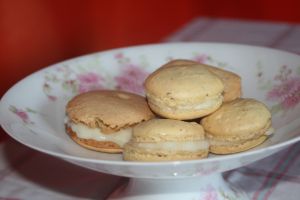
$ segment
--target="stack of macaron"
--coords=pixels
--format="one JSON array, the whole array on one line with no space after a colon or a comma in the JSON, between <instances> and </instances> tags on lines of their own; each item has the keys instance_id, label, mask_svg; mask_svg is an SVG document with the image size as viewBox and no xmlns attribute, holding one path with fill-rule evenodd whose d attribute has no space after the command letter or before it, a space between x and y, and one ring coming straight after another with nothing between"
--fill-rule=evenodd
<instances>
[{"instance_id":1,"label":"stack of macaron","mask_svg":"<svg viewBox=\"0 0 300 200\"><path fill-rule=\"evenodd\" d=\"M111 153L121 153L125 144L131 139L132 129L138 123L154 118L154 115L149 108L145 98L141 96L127 92L111 90L100 90L96 91L92 91L80 94L76 96L68 102L66 109L67 119L65 124L67 132L74 141L80 145L89 149L102 152Z\"/></svg>"},{"instance_id":2,"label":"stack of macaron","mask_svg":"<svg viewBox=\"0 0 300 200\"><path fill-rule=\"evenodd\" d=\"M102 152L113 153L123 153L124 160L133 161L155 161L186 160L206 158L209 153L220 154L229 154L244 151L254 147L264 142L272 132L270 111L264 104L254 99L241 98L241 78L235 73L215 67L188 60L177 60L169 61L148 76L144 83L146 98L138 95L120 91L107 90L88 92L74 97L67 105L66 111L67 117L66 130L73 140L84 147Z\"/></svg>"},{"instance_id":3,"label":"stack of macaron","mask_svg":"<svg viewBox=\"0 0 300 200\"><path fill-rule=\"evenodd\" d=\"M215 67L198 63L190 60L174 60L167 63L149 75L144 83L147 101L152 111L160 117L140 124L134 129L132 139L125 145L124 152L124 160L146 161L198 159L208 157L208 153L221 154L229 154L244 151L256 146L265 141L272 132L271 123L271 115L267 107L262 103L253 99L241 98L241 78L235 73Z\"/></svg>"}]
</instances>

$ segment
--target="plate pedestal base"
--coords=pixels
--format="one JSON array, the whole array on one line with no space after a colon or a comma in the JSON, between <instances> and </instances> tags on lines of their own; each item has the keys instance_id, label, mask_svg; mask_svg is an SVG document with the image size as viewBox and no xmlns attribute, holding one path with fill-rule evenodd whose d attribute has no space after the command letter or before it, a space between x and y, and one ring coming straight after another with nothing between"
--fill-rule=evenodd
<instances>
[{"instance_id":1,"label":"plate pedestal base","mask_svg":"<svg viewBox=\"0 0 300 200\"><path fill-rule=\"evenodd\" d=\"M232 187L227 183L225 181L220 173L216 173L216 174L204 176L200 176L189 178L167 179L149 179L131 178L128 183L125 184L112 193L108 200L158 200L162 199L183 200L241 200L249 200L248 196L242 191Z\"/></svg>"}]
</instances>

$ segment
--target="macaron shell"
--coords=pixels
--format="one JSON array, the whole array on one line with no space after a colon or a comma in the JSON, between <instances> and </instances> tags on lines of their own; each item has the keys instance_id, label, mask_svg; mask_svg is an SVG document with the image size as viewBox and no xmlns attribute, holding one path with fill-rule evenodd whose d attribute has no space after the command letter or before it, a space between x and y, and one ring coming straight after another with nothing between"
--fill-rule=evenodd
<instances>
[{"instance_id":1,"label":"macaron shell","mask_svg":"<svg viewBox=\"0 0 300 200\"><path fill-rule=\"evenodd\" d=\"M221 80L215 75L208 70L201 64L196 64L192 65L185 66L181 65L177 65L172 67L164 67L160 68L148 76L145 82L146 95L150 95L163 100L164 101L170 101L175 103L190 102L197 102L209 96L214 96L219 94L223 92L224 86Z\"/></svg>"},{"instance_id":2,"label":"macaron shell","mask_svg":"<svg viewBox=\"0 0 300 200\"><path fill-rule=\"evenodd\" d=\"M211 153L223 155L224 154L229 154L241 152L248 150L257 146L263 143L268 137L264 135L257 138L250 140L245 141L239 144L229 145L210 145L209 150Z\"/></svg>"},{"instance_id":3,"label":"macaron shell","mask_svg":"<svg viewBox=\"0 0 300 200\"><path fill-rule=\"evenodd\" d=\"M207 65L207 68L213 73L219 77L222 81L224 85L223 102L228 102L241 97L242 93L241 88L241 80L240 76L232 72L219 68L212 66Z\"/></svg>"},{"instance_id":4,"label":"macaron shell","mask_svg":"<svg viewBox=\"0 0 300 200\"><path fill-rule=\"evenodd\" d=\"M207 132L213 137L239 137L243 138L245 135L246 137L250 134L256 133L263 129L265 130L269 128L267 125L271 126L271 114L267 107L262 103L254 99L244 99L240 98L230 102L225 103L216 111L210 115L202 119L201 123L206 132Z\"/></svg>"},{"instance_id":5,"label":"macaron shell","mask_svg":"<svg viewBox=\"0 0 300 200\"><path fill-rule=\"evenodd\" d=\"M131 161L165 161L186 160L190 160L206 158L208 155L208 150L200 150L196 152L182 151L169 151L155 150L148 151L144 149L134 147L129 144L126 144L124 149L123 156L124 160Z\"/></svg>"},{"instance_id":6,"label":"macaron shell","mask_svg":"<svg viewBox=\"0 0 300 200\"><path fill-rule=\"evenodd\" d=\"M152 119L141 123L137 125L133 128L133 132L132 139L139 142L154 142L175 141L184 141L205 140L204 131L201 125L195 122L186 122L177 120L169 119Z\"/></svg>"},{"instance_id":7,"label":"macaron shell","mask_svg":"<svg viewBox=\"0 0 300 200\"><path fill-rule=\"evenodd\" d=\"M220 78L222 81L224 85L223 100L223 102L226 102L231 101L237 98L241 97L242 93L241 88L241 77L237 74L227 70L216 67L210 65L202 64L204 66L210 71ZM198 64L200 63L192 60L180 59L176 59L169 62L162 66L163 67L171 67L181 65L185 66Z\"/></svg>"},{"instance_id":8,"label":"macaron shell","mask_svg":"<svg viewBox=\"0 0 300 200\"><path fill-rule=\"evenodd\" d=\"M181 65L172 65L172 67L168 67L168 63L154 72L145 80L145 90L150 108L157 114L167 118L185 120L198 118L209 114L217 109L222 103L222 93L224 89L224 86L221 80L215 75L204 67L202 64L196 63L197 64ZM206 106L208 102L208 106L203 107L201 104Z\"/></svg>"},{"instance_id":9,"label":"macaron shell","mask_svg":"<svg viewBox=\"0 0 300 200\"><path fill-rule=\"evenodd\" d=\"M119 91L102 90L100 91L93 91L78 95L68 102L66 109L68 118L75 123L82 123L92 128L100 128L105 133L113 132L118 130L152 118L155 116L151 111L144 97L135 94Z\"/></svg>"},{"instance_id":10,"label":"macaron shell","mask_svg":"<svg viewBox=\"0 0 300 200\"><path fill-rule=\"evenodd\" d=\"M92 150L105 153L121 153L123 152L123 148L122 148L117 144L113 142L107 141L98 141L91 139L82 139L78 137L77 136L75 132L73 132L71 128L67 127L66 128L67 132L70 136L72 140L81 146L86 148Z\"/></svg>"}]
</instances>

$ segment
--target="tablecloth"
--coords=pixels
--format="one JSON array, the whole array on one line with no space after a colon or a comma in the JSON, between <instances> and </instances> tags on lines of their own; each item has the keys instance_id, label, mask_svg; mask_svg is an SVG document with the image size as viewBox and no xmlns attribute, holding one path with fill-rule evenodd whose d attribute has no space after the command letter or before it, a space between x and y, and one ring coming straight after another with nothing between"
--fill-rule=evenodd
<instances>
[{"instance_id":1,"label":"tablecloth","mask_svg":"<svg viewBox=\"0 0 300 200\"><path fill-rule=\"evenodd\" d=\"M110 192L127 179L125 178L99 173L85 169L28 148L10 139L5 142L0 144L0 200L32 200L45 199L54 200L105 199ZM262 22L254 21L247 21L223 19L197 18L183 27L179 30L165 39L164 42L193 41L229 42L265 46L286 50L300 54L300 25L296 24ZM300 199L300 143L296 143L280 152L247 166L224 173L224 178L232 184L237 186L247 192L251 199L256 200L296 200Z\"/></svg>"}]
</instances>

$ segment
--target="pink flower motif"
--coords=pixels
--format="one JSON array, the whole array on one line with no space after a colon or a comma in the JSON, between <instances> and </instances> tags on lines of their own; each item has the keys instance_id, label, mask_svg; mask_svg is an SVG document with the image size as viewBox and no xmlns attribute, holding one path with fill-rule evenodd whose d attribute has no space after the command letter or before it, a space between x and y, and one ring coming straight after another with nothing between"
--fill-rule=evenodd
<instances>
[{"instance_id":1,"label":"pink flower motif","mask_svg":"<svg viewBox=\"0 0 300 200\"><path fill-rule=\"evenodd\" d=\"M300 101L300 77L294 77L283 80L282 81L280 85L278 85L274 86L272 90L268 92L267 97L268 100L279 101L280 105L285 109L290 109L296 106Z\"/></svg>"},{"instance_id":2,"label":"pink flower motif","mask_svg":"<svg viewBox=\"0 0 300 200\"><path fill-rule=\"evenodd\" d=\"M207 189L207 190L205 195L203 199L201 200L216 200L218 199L218 195L216 190L214 188L210 187Z\"/></svg>"},{"instance_id":3,"label":"pink flower motif","mask_svg":"<svg viewBox=\"0 0 300 200\"><path fill-rule=\"evenodd\" d=\"M118 53L114 55L115 59L123 59L124 57L123 53Z\"/></svg>"},{"instance_id":4,"label":"pink flower motif","mask_svg":"<svg viewBox=\"0 0 300 200\"><path fill-rule=\"evenodd\" d=\"M207 62L208 58L208 56L204 54L200 54L196 55L193 59L195 61L200 63L204 63L203 64Z\"/></svg>"},{"instance_id":5,"label":"pink flower motif","mask_svg":"<svg viewBox=\"0 0 300 200\"><path fill-rule=\"evenodd\" d=\"M78 75L77 78L79 82L79 87L78 85L79 93L81 93L93 90L103 89L102 82L103 82L103 78L98 74L92 72L88 72L90 73L82 74Z\"/></svg>"},{"instance_id":6,"label":"pink flower motif","mask_svg":"<svg viewBox=\"0 0 300 200\"><path fill-rule=\"evenodd\" d=\"M48 99L52 101L56 101L57 99L57 97L52 95L48 95Z\"/></svg>"},{"instance_id":7,"label":"pink flower motif","mask_svg":"<svg viewBox=\"0 0 300 200\"><path fill-rule=\"evenodd\" d=\"M19 109L13 106L10 106L9 109L11 111L19 117L23 122L27 124L32 123L34 122L31 122L27 113L28 112L26 112L21 109Z\"/></svg>"},{"instance_id":8,"label":"pink flower motif","mask_svg":"<svg viewBox=\"0 0 300 200\"><path fill-rule=\"evenodd\" d=\"M26 112L25 112L21 110L17 110L15 114L19 117L21 118L24 123L29 123L29 118Z\"/></svg>"},{"instance_id":9,"label":"pink flower motif","mask_svg":"<svg viewBox=\"0 0 300 200\"><path fill-rule=\"evenodd\" d=\"M117 84L116 88L122 90L132 92L139 94L144 94L143 83L146 78L148 74L148 73L136 65L129 64L122 67L122 70L120 75L115 77Z\"/></svg>"},{"instance_id":10,"label":"pink flower motif","mask_svg":"<svg viewBox=\"0 0 300 200\"><path fill-rule=\"evenodd\" d=\"M278 75L277 76L276 75L274 79L278 81L286 81L291 73L292 73L292 70L291 69L287 69L289 68L285 65L283 65L280 70Z\"/></svg>"}]
</instances>

